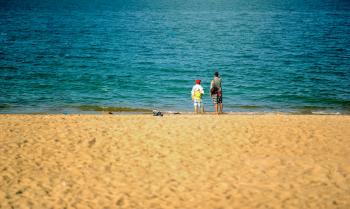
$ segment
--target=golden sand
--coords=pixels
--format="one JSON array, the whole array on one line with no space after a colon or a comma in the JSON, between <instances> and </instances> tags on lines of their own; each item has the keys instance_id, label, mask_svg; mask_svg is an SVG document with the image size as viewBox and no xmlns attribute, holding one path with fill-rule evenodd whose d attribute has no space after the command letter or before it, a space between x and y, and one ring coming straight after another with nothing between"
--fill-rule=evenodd
<instances>
[{"instance_id":1,"label":"golden sand","mask_svg":"<svg viewBox=\"0 0 350 209\"><path fill-rule=\"evenodd\" d=\"M160 208L199 209L235 208L239 209L270 208L313 208L317 209L328 208L350 209L350 116L250 115L167 115L163 117L142 115L0 115L0 208L24 208L45 209L82 208L105 209L109 208L156 209Z\"/></svg>"}]
</instances>

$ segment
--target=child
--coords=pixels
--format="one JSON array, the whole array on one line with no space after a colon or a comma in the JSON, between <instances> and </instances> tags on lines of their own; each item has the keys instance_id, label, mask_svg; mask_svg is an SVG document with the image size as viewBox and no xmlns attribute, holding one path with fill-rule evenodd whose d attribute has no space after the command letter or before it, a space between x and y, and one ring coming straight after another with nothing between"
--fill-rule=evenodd
<instances>
[{"instance_id":1,"label":"child","mask_svg":"<svg viewBox=\"0 0 350 209\"><path fill-rule=\"evenodd\" d=\"M202 103L202 95L204 94L204 90L202 86L200 85L201 81L202 80L196 80L196 84L193 87L191 92L193 103L194 101L194 111L195 113L199 113L199 111L204 112L204 107Z\"/></svg>"}]
</instances>

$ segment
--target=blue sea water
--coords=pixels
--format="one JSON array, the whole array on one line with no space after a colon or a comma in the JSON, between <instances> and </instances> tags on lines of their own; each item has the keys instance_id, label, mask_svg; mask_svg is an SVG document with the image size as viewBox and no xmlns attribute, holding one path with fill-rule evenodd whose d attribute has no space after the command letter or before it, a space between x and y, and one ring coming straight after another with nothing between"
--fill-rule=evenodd
<instances>
[{"instance_id":1,"label":"blue sea water","mask_svg":"<svg viewBox=\"0 0 350 209\"><path fill-rule=\"evenodd\" d=\"M192 111L190 92L195 80L200 78L205 91L204 99L205 109L212 111L213 107L209 95L209 85L215 71L219 71L223 81L223 92L224 112L268 112L333 113L350 114L350 0L289 0L285 1L271 0L262 1L258 0L133 0L127 1L121 0L109 2L95 0L79 1L26 0L8 1L0 1L0 113L34 113L38 112L63 113L81 112L87 110L98 110L104 107L117 110L121 108L134 108L182 111Z\"/></svg>"}]
</instances>

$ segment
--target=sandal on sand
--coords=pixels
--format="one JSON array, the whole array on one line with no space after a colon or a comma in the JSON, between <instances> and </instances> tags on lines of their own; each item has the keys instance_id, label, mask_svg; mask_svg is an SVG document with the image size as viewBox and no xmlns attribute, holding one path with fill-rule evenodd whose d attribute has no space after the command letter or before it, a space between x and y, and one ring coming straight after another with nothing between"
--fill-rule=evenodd
<instances>
[{"instance_id":1,"label":"sandal on sand","mask_svg":"<svg viewBox=\"0 0 350 209\"><path fill-rule=\"evenodd\" d=\"M163 114L163 113L159 111L155 110L153 110L153 116L161 116L162 118Z\"/></svg>"}]
</instances>

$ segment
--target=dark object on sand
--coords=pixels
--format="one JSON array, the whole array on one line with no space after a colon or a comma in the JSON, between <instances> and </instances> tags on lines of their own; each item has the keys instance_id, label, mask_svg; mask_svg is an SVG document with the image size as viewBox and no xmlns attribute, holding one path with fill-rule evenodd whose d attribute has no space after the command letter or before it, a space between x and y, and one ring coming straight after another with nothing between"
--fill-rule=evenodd
<instances>
[{"instance_id":1,"label":"dark object on sand","mask_svg":"<svg viewBox=\"0 0 350 209\"><path fill-rule=\"evenodd\" d=\"M153 116L161 116L162 118L163 114L163 113L159 111L155 110L153 110Z\"/></svg>"}]
</instances>

